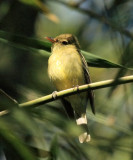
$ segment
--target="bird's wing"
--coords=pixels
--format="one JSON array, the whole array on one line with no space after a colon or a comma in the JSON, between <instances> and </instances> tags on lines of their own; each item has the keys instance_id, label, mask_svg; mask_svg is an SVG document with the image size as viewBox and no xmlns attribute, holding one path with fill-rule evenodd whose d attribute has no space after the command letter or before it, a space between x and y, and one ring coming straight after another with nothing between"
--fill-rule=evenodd
<instances>
[{"instance_id":1,"label":"bird's wing","mask_svg":"<svg viewBox=\"0 0 133 160\"><path fill-rule=\"evenodd\" d=\"M84 74L86 83L88 84L91 83L90 77L88 69L88 66L86 61L83 55L80 53L82 59ZM88 95L87 96L89 97L91 108L93 113L95 114L95 110L94 101L94 94L92 90L90 91L88 91Z\"/></svg>"}]
</instances>

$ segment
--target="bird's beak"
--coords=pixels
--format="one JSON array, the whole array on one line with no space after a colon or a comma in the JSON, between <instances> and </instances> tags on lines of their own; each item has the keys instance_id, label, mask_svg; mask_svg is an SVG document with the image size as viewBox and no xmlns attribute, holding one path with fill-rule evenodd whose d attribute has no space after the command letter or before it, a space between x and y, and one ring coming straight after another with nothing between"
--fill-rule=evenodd
<instances>
[{"instance_id":1,"label":"bird's beak","mask_svg":"<svg viewBox=\"0 0 133 160\"><path fill-rule=\"evenodd\" d=\"M53 38L49 37L46 37L44 38L53 43L57 41Z\"/></svg>"}]
</instances>

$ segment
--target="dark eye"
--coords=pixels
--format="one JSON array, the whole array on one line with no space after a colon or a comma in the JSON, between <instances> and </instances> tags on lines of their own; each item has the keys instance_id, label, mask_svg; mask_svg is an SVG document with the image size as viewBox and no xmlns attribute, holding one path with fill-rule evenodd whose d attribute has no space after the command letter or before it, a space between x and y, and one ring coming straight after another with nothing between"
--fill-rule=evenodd
<instances>
[{"instance_id":1,"label":"dark eye","mask_svg":"<svg viewBox=\"0 0 133 160\"><path fill-rule=\"evenodd\" d=\"M64 45L67 45L69 43L66 41L62 41L63 46Z\"/></svg>"}]
</instances>

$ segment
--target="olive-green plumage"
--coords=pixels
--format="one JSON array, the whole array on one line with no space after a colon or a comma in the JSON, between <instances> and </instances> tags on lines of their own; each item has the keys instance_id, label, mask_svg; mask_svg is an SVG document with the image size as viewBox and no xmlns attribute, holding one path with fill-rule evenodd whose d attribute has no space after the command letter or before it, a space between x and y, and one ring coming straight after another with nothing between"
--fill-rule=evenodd
<instances>
[{"instance_id":1,"label":"olive-green plumage","mask_svg":"<svg viewBox=\"0 0 133 160\"><path fill-rule=\"evenodd\" d=\"M52 48L52 54L49 59L48 64L48 74L55 86L58 91L63 90L85 84L90 83L90 79L87 64L83 56L80 52L80 49L79 44L76 37L70 34L62 34L53 39L48 37L46 38L49 40L53 43ZM88 101L90 98L90 102L93 113L95 112L94 108L93 99L93 93L89 91L90 92L86 92L70 96L63 99L63 103L68 102L65 106L67 109L67 107L71 107L73 108L77 124L77 125L81 125L85 126L85 132L79 136L79 140L81 143L90 141L90 135L87 126L86 109Z\"/></svg>"}]
</instances>

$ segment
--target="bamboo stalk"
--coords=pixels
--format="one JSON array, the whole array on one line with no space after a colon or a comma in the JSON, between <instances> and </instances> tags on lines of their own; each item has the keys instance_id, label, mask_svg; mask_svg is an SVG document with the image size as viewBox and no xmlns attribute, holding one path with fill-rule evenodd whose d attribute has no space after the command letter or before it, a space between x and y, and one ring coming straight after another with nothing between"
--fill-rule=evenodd
<instances>
[{"instance_id":1,"label":"bamboo stalk","mask_svg":"<svg viewBox=\"0 0 133 160\"><path fill-rule=\"evenodd\" d=\"M79 93L84 92L88 90L95 90L97 89L109 87L122 84L129 83L133 82L133 75L130 76L122 77L116 80L112 79L113 80L107 80L93 83L84 85L77 87L72 88L58 92L56 92L56 98L53 98L53 94L48 95L31 101L20 104L19 103L19 107L31 107L36 106L50 102L51 102L60 98L68 96Z\"/></svg>"},{"instance_id":2,"label":"bamboo stalk","mask_svg":"<svg viewBox=\"0 0 133 160\"><path fill-rule=\"evenodd\" d=\"M129 83L133 82L133 75L129 75L131 76L120 77L122 78L108 80L92 83L91 84L87 84L77 87L72 88L58 92L56 92L56 98L53 97L53 94L50 94L46 96L29 101L24 103L23 103L17 105L21 108L24 107L34 107L50 102L54 101L60 98L61 98L75 94L76 94L90 90L94 90L104 88L113 86L118 85ZM0 116L2 116L10 112L8 110L4 110L0 112Z\"/></svg>"}]
</instances>

